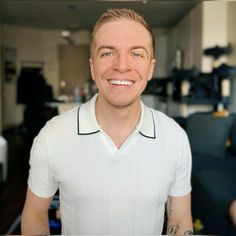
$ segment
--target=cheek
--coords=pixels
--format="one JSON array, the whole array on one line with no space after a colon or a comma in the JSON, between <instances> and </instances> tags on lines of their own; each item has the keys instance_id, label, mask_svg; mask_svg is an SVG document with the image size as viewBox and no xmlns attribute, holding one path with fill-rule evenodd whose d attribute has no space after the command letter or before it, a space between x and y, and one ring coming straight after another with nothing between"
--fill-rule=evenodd
<instances>
[{"instance_id":1,"label":"cheek","mask_svg":"<svg viewBox=\"0 0 236 236\"><path fill-rule=\"evenodd\" d=\"M102 65L98 64L100 63L95 62L94 64L93 71L95 81L100 74L102 70Z\"/></svg>"},{"instance_id":2,"label":"cheek","mask_svg":"<svg viewBox=\"0 0 236 236\"><path fill-rule=\"evenodd\" d=\"M110 63L96 63L94 67L94 79L97 80L95 79L100 79L104 76L110 73L112 69L112 65L111 67Z\"/></svg>"},{"instance_id":3,"label":"cheek","mask_svg":"<svg viewBox=\"0 0 236 236\"><path fill-rule=\"evenodd\" d=\"M152 72L150 65L146 65L140 64L140 65L136 67L136 71L140 74L143 79L147 79L148 80L150 76L150 75Z\"/></svg>"}]
</instances>

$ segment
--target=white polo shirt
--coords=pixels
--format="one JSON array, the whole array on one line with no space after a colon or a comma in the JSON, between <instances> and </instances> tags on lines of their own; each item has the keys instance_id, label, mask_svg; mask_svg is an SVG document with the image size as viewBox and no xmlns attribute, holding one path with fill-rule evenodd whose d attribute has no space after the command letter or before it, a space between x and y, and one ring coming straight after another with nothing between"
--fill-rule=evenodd
<instances>
[{"instance_id":1,"label":"white polo shirt","mask_svg":"<svg viewBox=\"0 0 236 236\"><path fill-rule=\"evenodd\" d=\"M110 137L99 127L95 115L95 104L97 95L92 100L57 117L48 122L35 139L31 150L29 184L30 190L40 197L46 198L54 195L58 188L60 192L60 204L62 219L62 234L161 234L163 225L165 203L168 196L182 196L188 194L191 190L190 182L191 162L191 154L188 140L186 134L175 121L164 114L147 107L141 102L142 111L140 122L132 134L118 150Z\"/></svg>"}]
</instances>

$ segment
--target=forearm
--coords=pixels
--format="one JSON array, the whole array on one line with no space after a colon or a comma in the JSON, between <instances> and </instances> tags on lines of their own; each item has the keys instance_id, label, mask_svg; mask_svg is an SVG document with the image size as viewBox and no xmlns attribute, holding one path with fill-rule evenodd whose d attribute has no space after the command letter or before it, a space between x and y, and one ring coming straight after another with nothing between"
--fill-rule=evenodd
<instances>
[{"instance_id":1,"label":"forearm","mask_svg":"<svg viewBox=\"0 0 236 236\"><path fill-rule=\"evenodd\" d=\"M21 231L22 235L48 235L50 234L48 218L48 214L46 213L42 214L37 214L31 211L24 210L22 214L21 225Z\"/></svg>"},{"instance_id":2,"label":"forearm","mask_svg":"<svg viewBox=\"0 0 236 236\"><path fill-rule=\"evenodd\" d=\"M168 199L166 208L167 212L167 230L166 234L169 235L192 235L193 233L193 228L191 212L190 198L190 194L187 195L182 197L173 197L169 196Z\"/></svg>"},{"instance_id":3,"label":"forearm","mask_svg":"<svg viewBox=\"0 0 236 236\"><path fill-rule=\"evenodd\" d=\"M231 203L229 211L230 215L232 221L234 226L236 227L236 200L235 200Z\"/></svg>"},{"instance_id":4,"label":"forearm","mask_svg":"<svg viewBox=\"0 0 236 236\"><path fill-rule=\"evenodd\" d=\"M171 222L167 224L167 233L165 234L170 235L193 235L193 229L192 222L190 221L186 221L185 219L185 222Z\"/></svg>"}]
</instances>

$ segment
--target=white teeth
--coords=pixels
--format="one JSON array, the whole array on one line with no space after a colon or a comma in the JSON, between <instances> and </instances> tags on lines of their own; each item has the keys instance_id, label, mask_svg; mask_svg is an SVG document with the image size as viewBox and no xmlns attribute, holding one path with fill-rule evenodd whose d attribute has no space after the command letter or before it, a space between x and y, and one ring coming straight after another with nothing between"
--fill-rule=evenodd
<instances>
[{"instance_id":1,"label":"white teeth","mask_svg":"<svg viewBox=\"0 0 236 236\"><path fill-rule=\"evenodd\" d=\"M128 86L133 84L133 82L128 80L110 80L110 83L116 85L123 85Z\"/></svg>"}]
</instances>

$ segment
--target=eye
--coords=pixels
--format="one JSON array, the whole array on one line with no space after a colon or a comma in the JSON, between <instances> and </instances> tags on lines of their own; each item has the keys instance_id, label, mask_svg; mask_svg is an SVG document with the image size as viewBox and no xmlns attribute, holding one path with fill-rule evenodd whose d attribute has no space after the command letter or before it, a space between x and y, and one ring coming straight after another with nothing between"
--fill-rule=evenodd
<instances>
[{"instance_id":1,"label":"eye","mask_svg":"<svg viewBox=\"0 0 236 236\"><path fill-rule=\"evenodd\" d=\"M136 51L132 51L131 54L131 56L138 58L142 58L145 56L141 53Z\"/></svg>"},{"instance_id":2,"label":"eye","mask_svg":"<svg viewBox=\"0 0 236 236\"><path fill-rule=\"evenodd\" d=\"M100 56L103 57L109 57L113 56L113 52L111 51L103 51L105 52L101 52Z\"/></svg>"}]
</instances>

